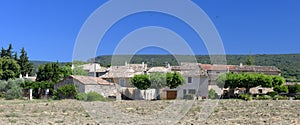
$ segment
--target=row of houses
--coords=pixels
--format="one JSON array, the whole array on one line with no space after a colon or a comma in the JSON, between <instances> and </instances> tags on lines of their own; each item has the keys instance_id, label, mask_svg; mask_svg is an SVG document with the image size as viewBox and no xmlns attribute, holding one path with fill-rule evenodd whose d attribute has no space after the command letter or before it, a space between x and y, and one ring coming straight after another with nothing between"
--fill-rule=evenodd
<instances>
[{"instance_id":1,"label":"row of houses","mask_svg":"<svg viewBox=\"0 0 300 125\"><path fill-rule=\"evenodd\" d=\"M106 97L111 97L127 99L148 99L148 100L160 98L161 99L168 99L183 98L187 95L194 95L195 97L206 98L208 97L208 91L213 88L219 96L225 91L216 85L216 81L217 77L221 74L230 72L235 73L263 73L269 75L281 75L281 71L277 68L273 66L245 66L241 64L239 65L223 65L211 64L189 63L183 63L179 66L172 66L168 65L161 67L154 67L148 68L147 64L143 63L139 64L128 64L126 63L122 66L112 66L108 68L102 67L99 64L93 63L87 64L80 66L85 70L86 70L90 76L71 76L63 80L54 86L55 88L68 83L72 83L77 85L80 92L87 92L94 91L99 93ZM137 89L130 83L130 78L134 77L134 75L141 74L150 74L157 72L163 73L172 72L177 72L186 78L186 83L180 86L175 89L171 89L167 87L163 88L157 92L157 90L153 89L145 90L145 92ZM258 86L249 90L254 93L265 92L272 91L267 88L263 88ZM235 91L241 91L240 89Z\"/></svg>"}]
</instances>

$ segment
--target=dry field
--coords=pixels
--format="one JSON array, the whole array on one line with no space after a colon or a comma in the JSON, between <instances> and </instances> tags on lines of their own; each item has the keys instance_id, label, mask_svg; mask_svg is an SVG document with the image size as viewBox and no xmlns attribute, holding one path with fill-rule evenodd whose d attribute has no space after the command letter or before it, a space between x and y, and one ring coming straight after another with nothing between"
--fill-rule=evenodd
<instances>
[{"instance_id":1,"label":"dry field","mask_svg":"<svg viewBox=\"0 0 300 125\"><path fill-rule=\"evenodd\" d=\"M143 124L182 124L186 125L209 124L227 124L232 125L255 124L262 125L260 124L299 125L300 123L300 101L253 101L229 100L223 100L217 101L213 100L199 101L188 101L184 100L176 101L129 101L107 102L82 102L74 100L49 101L45 100L28 101L20 100L6 101L8 100L0 100L0 124L26 124L30 125L35 124L45 124L49 125L60 124L80 124L98 125L107 124L130 124L134 125ZM216 105L216 107L207 109L210 106ZM206 113L210 111L212 113ZM208 118L202 117L207 116Z\"/></svg>"}]
</instances>

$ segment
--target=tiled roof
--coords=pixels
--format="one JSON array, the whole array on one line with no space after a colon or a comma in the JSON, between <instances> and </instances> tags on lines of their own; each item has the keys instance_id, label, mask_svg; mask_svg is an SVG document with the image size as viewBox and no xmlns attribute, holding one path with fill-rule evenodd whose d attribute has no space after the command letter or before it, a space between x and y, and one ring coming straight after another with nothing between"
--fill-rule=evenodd
<instances>
[{"instance_id":1,"label":"tiled roof","mask_svg":"<svg viewBox=\"0 0 300 125\"><path fill-rule=\"evenodd\" d=\"M149 73L154 72L166 72L170 71L170 69L163 67L153 67L149 69L148 72L151 72Z\"/></svg>"},{"instance_id":2,"label":"tiled roof","mask_svg":"<svg viewBox=\"0 0 300 125\"><path fill-rule=\"evenodd\" d=\"M232 71L249 72L279 72L281 71L277 68L273 66L247 66L231 65L218 65L212 64L214 65L208 64L200 64L201 69L209 71L225 71L227 70Z\"/></svg>"},{"instance_id":3,"label":"tiled roof","mask_svg":"<svg viewBox=\"0 0 300 125\"><path fill-rule=\"evenodd\" d=\"M141 74L144 72L138 72L134 70L134 69L127 66L113 66L108 69L110 71L108 72L102 76L100 77L103 78L128 78L132 77L136 74Z\"/></svg>"},{"instance_id":4,"label":"tiled roof","mask_svg":"<svg viewBox=\"0 0 300 125\"><path fill-rule=\"evenodd\" d=\"M70 77L80 82L80 83L88 85L93 84L98 85L96 84L105 85L112 85L115 83L111 83L103 79L98 77L86 76L77 76L71 75Z\"/></svg>"}]
</instances>

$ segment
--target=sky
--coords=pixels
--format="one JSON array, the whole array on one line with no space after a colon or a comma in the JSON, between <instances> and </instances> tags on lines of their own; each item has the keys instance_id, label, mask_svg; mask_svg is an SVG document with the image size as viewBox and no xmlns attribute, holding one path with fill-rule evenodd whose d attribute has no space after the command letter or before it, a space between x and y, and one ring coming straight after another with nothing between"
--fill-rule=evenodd
<instances>
[{"instance_id":1,"label":"sky","mask_svg":"<svg viewBox=\"0 0 300 125\"><path fill-rule=\"evenodd\" d=\"M73 52L77 37L82 27L93 12L98 8L104 5L108 1L104 0L29 0L24 1L16 0L0 0L0 47L7 48L10 43L12 43L15 51L20 52L22 46L27 50L30 60L56 61L65 62L72 60ZM215 26L222 40L226 54L281 54L300 53L299 44L300 46L300 1L294 0L246 0L242 1L230 0L223 1L221 0L194 0L193 2L203 10L208 15ZM101 44L97 48L97 55L111 55L120 41L128 34L138 28L149 26L156 26L168 28L181 36L192 49L195 54L199 54L206 55L208 52L202 40L192 28L183 21L173 16L157 12L141 12L123 18L116 23L109 29L101 40ZM170 54L164 49L153 47L148 47L140 50L137 54ZM175 8L180 6L174 5L170 2L170 7ZM169 45L171 47L177 45L176 41ZM187 10L177 10L184 13ZM111 12L112 14L118 12Z\"/></svg>"}]
</instances>

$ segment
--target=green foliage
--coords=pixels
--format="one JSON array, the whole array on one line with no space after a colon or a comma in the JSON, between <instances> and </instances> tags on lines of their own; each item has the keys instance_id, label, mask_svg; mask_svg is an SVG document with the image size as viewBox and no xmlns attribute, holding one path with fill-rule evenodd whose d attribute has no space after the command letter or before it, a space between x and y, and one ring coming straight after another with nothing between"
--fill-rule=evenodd
<instances>
[{"instance_id":1,"label":"green foliage","mask_svg":"<svg viewBox=\"0 0 300 125\"><path fill-rule=\"evenodd\" d=\"M273 97L273 99L284 100L288 100L288 97L287 96L283 96L277 95Z\"/></svg>"},{"instance_id":2,"label":"green foliage","mask_svg":"<svg viewBox=\"0 0 300 125\"><path fill-rule=\"evenodd\" d=\"M278 92L275 91L266 93L268 95L272 97L276 97L274 96L278 95Z\"/></svg>"},{"instance_id":3,"label":"green foliage","mask_svg":"<svg viewBox=\"0 0 300 125\"><path fill-rule=\"evenodd\" d=\"M61 67L58 62L54 63L48 63L44 65L41 65L38 70L37 77L36 81L45 81L57 83L58 82L64 78L69 76L71 75L71 71L70 67L66 67L66 66Z\"/></svg>"},{"instance_id":4,"label":"green foliage","mask_svg":"<svg viewBox=\"0 0 300 125\"><path fill-rule=\"evenodd\" d=\"M217 81L217 85L220 87L224 86L226 88L231 87L229 88L243 87L247 88L247 91L248 93L250 88L258 86L267 87L282 86L285 81L284 78L283 78L279 76L274 76L261 74L247 73L237 74L239 73L226 73L228 74L223 74L218 77L216 81Z\"/></svg>"},{"instance_id":5,"label":"green foliage","mask_svg":"<svg viewBox=\"0 0 300 125\"><path fill-rule=\"evenodd\" d=\"M22 97L22 92L23 94L22 89L24 89L20 86L24 83L21 79L17 79L13 80L11 79L7 81L0 80L0 97L4 97L9 100L13 99L17 99Z\"/></svg>"},{"instance_id":6,"label":"green foliage","mask_svg":"<svg viewBox=\"0 0 300 125\"><path fill-rule=\"evenodd\" d=\"M180 85L182 85L185 81L184 77L182 76L178 73L177 72L171 73L168 72L166 75L166 80L167 78L166 82L167 81L166 85L169 87L171 88L169 89L173 89L179 86Z\"/></svg>"},{"instance_id":7,"label":"green foliage","mask_svg":"<svg viewBox=\"0 0 300 125\"><path fill-rule=\"evenodd\" d=\"M136 87L141 90L145 90L149 88L151 86L151 82L149 76L144 74L140 74L142 75L136 75L132 78L130 79L131 83L132 84Z\"/></svg>"},{"instance_id":8,"label":"green foliage","mask_svg":"<svg viewBox=\"0 0 300 125\"><path fill-rule=\"evenodd\" d=\"M216 99L218 96L215 90L214 89L210 89L208 93L208 98L211 99Z\"/></svg>"},{"instance_id":9,"label":"green foliage","mask_svg":"<svg viewBox=\"0 0 300 125\"><path fill-rule=\"evenodd\" d=\"M75 99L85 101L87 101L87 97L88 98L86 93L78 93L75 98Z\"/></svg>"},{"instance_id":10,"label":"green foliage","mask_svg":"<svg viewBox=\"0 0 300 125\"><path fill-rule=\"evenodd\" d=\"M81 67L75 67L72 72L73 75L88 76L88 72L87 72Z\"/></svg>"},{"instance_id":11,"label":"green foliage","mask_svg":"<svg viewBox=\"0 0 300 125\"><path fill-rule=\"evenodd\" d=\"M33 82L26 80L21 86L26 89L32 89L32 94L34 98L40 98L42 94L43 95L45 93L46 89L49 89L49 93L50 95L53 94L54 83L52 82L45 81L39 82Z\"/></svg>"},{"instance_id":12,"label":"green foliage","mask_svg":"<svg viewBox=\"0 0 300 125\"><path fill-rule=\"evenodd\" d=\"M33 65L34 64L30 63L29 58L27 55L27 53L24 48L22 48L21 53L19 60L17 60L20 67L21 73L24 77L27 73L33 75Z\"/></svg>"},{"instance_id":13,"label":"green foliage","mask_svg":"<svg viewBox=\"0 0 300 125\"><path fill-rule=\"evenodd\" d=\"M0 58L0 79L3 80L13 79L18 77L20 72L20 67L15 60L7 57L2 57L4 58Z\"/></svg>"},{"instance_id":14,"label":"green foliage","mask_svg":"<svg viewBox=\"0 0 300 125\"><path fill-rule=\"evenodd\" d=\"M296 84L294 85L292 85L288 86L288 89L289 93L300 93L300 85Z\"/></svg>"},{"instance_id":15,"label":"green foliage","mask_svg":"<svg viewBox=\"0 0 300 125\"><path fill-rule=\"evenodd\" d=\"M91 92L87 93L87 100L85 101L105 101L106 100L103 96L96 92Z\"/></svg>"},{"instance_id":16,"label":"green foliage","mask_svg":"<svg viewBox=\"0 0 300 125\"><path fill-rule=\"evenodd\" d=\"M162 88L166 86L166 74L162 73L152 73L148 76L150 76L151 87L149 88L153 88L158 89Z\"/></svg>"},{"instance_id":17,"label":"green foliage","mask_svg":"<svg viewBox=\"0 0 300 125\"><path fill-rule=\"evenodd\" d=\"M96 92L90 92L86 93L78 93L76 97L77 100L88 101L106 101L106 97L105 99L103 96Z\"/></svg>"},{"instance_id":18,"label":"green foliage","mask_svg":"<svg viewBox=\"0 0 300 125\"><path fill-rule=\"evenodd\" d=\"M267 95L261 95L263 96L256 95L258 96L254 99L259 100L271 100L273 98L271 96Z\"/></svg>"},{"instance_id":19,"label":"green foliage","mask_svg":"<svg viewBox=\"0 0 300 125\"><path fill-rule=\"evenodd\" d=\"M252 56L248 56L246 60L245 65L253 65L254 64L254 60Z\"/></svg>"},{"instance_id":20,"label":"green foliage","mask_svg":"<svg viewBox=\"0 0 300 125\"><path fill-rule=\"evenodd\" d=\"M186 94L186 96L185 94L183 98L188 100L192 100L194 96L193 94Z\"/></svg>"},{"instance_id":21,"label":"green foliage","mask_svg":"<svg viewBox=\"0 0 300 125\"><path fill-rule=\"evenodd\" d=\"M252 100L252 95L250 94L240 94L238 97L238 98L243 100L248 101Z\"/></svg>"},{"instance_id":22,"label":"green foliage","mask_svg":"<svg viewBox=\"0 0 300 125\"><path fill-rule=\"evenodd\" d=\"M283 85L279 86L275 86L274 88L274 92L275 91L279 93L288 93L288 87Z\"/></svg>"},{"instance_id":23,"label":"green foliage","mask_svg":"<svg viewBox=\"0 0 300 125\"><path fill-rule=\"evenodd\" d=\"M75 85L67 84L62 86L61 86L57 88L57 93L56 93L59 98L62 99L74 99L78 92L78 91Z\"/></svg>"},{"instance_id":24,"label":"green foliage","mask_svg":"<svg viewBox=\"0 0 300 125\"><path fill-rule=\"evenodd\" d=\"M8 90L5 94L5 98L8 100L14 99L18 99L22 97L22 92L23 94L22 89L21 87L16 85L17 86L12 86L12 88Z\"/></svg>"}]
</instances>

